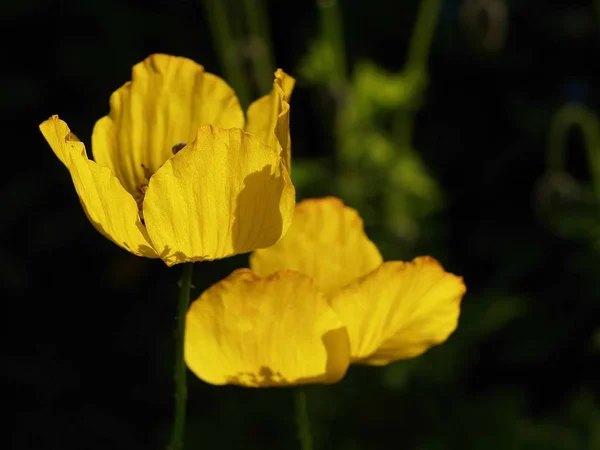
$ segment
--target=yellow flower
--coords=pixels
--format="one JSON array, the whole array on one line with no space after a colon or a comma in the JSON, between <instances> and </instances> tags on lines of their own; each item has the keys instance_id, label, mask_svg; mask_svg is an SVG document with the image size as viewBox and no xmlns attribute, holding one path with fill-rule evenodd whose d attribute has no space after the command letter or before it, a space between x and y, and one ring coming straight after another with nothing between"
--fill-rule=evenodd
<instances>
[{"instance_id":1,"label":"yellow flower","mask_svg":"<svg viewBox=\"0 0 600 450\"><path fill-rule=\"evenodd\" d=\"M274 246L253 252L250 259L252 270L237 271L205 292L188 311L185 345L187 366L201 379L214 384L237 384L245 386L264 386L335 382L343 377L350 363L381 365L397 360L418 356L432 346L444 342L457 326L461 300L466 291L462 278L446 272L436 260L430 257L421 257L409 262L384 262L376 246L365 236L362 220L355 210L344 205L338 198L305 200L296 206L294 221L285 236Z\"/></svg>"},{"instance_id":2,"label":"yellow flower","mask_svg":"<svg viewBox=\"0 0 600 450\"><path fill-rule=\"evenodd\" d=\"M247 269L238 269L225 279L206 290L191 306L187 313L184 346L185 359L188 366L198 377L209 383L217 385L234 384L250 387L282 386L309 383L334 383L344 376L349 364L349 341L346 329L329 304L325 296L308 276L291 271L280 271L270 276L262 277Z\"/></svg>"},{"instance_id":3,"label":"yellow flower","mask_svg":"<svg viewBox=\"0 0 600 450\"><path fill-rule=\"evenodd\" d=\"M291 223L295 201L295 191L290 179L289 99L295 80L280 70L276 71L273 92L255 101L249 108L246 125L243 112L233 90L220 78L204 71L203 67L188 59L155 53L132 68L132 79L110 96L110 114L97 121L92 134L93 161L88 158L85 147L57 115L40 124L40 130L56 155L68 169L87 217L98 231L118 245L139 256L162 259L169 266L182 262L218 259L272 245L281 238Z\"/></svg>"}]
</instances>

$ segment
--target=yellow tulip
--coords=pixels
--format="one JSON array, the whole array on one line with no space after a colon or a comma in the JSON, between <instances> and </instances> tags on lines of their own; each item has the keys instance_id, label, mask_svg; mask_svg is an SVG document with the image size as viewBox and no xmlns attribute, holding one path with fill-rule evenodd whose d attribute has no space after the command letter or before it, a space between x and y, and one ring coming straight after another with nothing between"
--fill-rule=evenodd
<instances>
[{"instance_id":1,"label":"yellow tulip","mask_svg":"<svg viewBox=\"0 0 600 450\"><path fill-rule=\"evenodd\" d=\"M273 91L248 107L247 122L235 93L226 82L189 59L155 53L133 67L132 79L110 96L110 113L96 122L92 135L93 161L88 158L85 147L57 115L40 124L40 130L56 155L68 169L86 215L97 230L118 245L139 256L162 259L169 266L184 262L219 259L273 245L284 235L292 220L295 201L295 191L290 178L289 100L295 81L281 70L276 71Z\"/></svg>"},{"instance_id":2,"label":"yellow tulip","mask_svg":"<svg viewBox=\"0 0 600 450\"><path fill-rule=\"evenodd\" d=\"M434 345L444 342L457 327L461 300L466 291L462 278L446 272L436 260L430 257L420 257L410 262L384 262L376 246L364 233L363 221L355 210L344 205L338 198L304 200L297 205L293 222L285 236L275 246L254 251L250 258L251 268L236 272L212 287L193 303L186 317L185 356L188 367L200 378L210 383L249 386L290 385L308 383L332 383L343 377L350 363L382 365L398 360L418 356Z\"/></svg>"}]
</instances>

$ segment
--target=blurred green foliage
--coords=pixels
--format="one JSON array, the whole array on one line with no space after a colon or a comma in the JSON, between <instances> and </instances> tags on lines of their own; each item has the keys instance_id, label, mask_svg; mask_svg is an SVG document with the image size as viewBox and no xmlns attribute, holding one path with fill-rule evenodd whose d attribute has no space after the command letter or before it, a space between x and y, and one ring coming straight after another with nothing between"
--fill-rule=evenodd
<instances>
[{"instance_id":1,"label":"blurred green foliage","mask_svg":"<svg viewBox=\"0 0 600 450\"><path fill-rule=\"evenodd\" d=\"M556 233L566 238L586 240L600 250L600 122L594 112L579 104L566 104L556 112L550 126L548 142L548 165L546 175L540 180L537 191L537 205L541 216ZM585 150L588 170L588 182L579 181L568 172L566 164L568 156L569 133L575 129L580 129Z\"/></svg>"},{"instance_id":2,"label":"blurred green foliage","mask_svg":"<svg viewBox=\"0 0 600 450\"><path fill-rule=\"evenodd\" d=\"M332 36L333 30L342 33L338 28L326 25L331 22L338 24L341 20L331 14L340 14L335 1L320 7L322 28L318 38L314 39L300 63L298 74L303 81L329 90L336 100L335 125L336 161L335 186L329 187L348 203L360 211L367 224L380 223L408 249L418 238L424 220L440 209L443 196L442 191L411 144L413 116L422 105L428 77L424 67L425 61L411 61L403 71L391 73L369 60L357 60L347 83L344 64L338 55L346 50L338 48L344 38ZM421 4L421 16L434 15L429 21L435 23L439 1L429 0ZM413 36L422 36L429 22L421 20ZM305 186L300 182L297 186L301 193ZM295 164L302 169L303 160ZM305 176L299 180L310 181Z\"/></svg>"}]
</instances>

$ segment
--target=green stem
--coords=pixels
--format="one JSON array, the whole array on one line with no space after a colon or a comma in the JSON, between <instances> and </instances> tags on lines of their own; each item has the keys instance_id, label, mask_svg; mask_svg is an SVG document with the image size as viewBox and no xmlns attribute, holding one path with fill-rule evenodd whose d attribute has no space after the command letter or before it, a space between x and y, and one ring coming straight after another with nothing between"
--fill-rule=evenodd
<instances>
[{"instance_id":1,"label":"green stem","mask_svg":"<svg viewBox=\"0 0 600 450\"><path fill-rule=\"evenodd\" d=\"M410 39L407 57L404 72L407 77L416 77L412 80L420 80L420 82L413 81L414 89L422 90L426 87L426 82L423 78L427 77L427 62L442 2L441 0L422 0L418 11L414 28ZM395 118L395 126L394 133L400 149L411 147L414 128L415 116L415 107L414 102L410 102L407 107L399 110ZM414 98L416 99L420 97L421 92L415 92Z\"/></svg>"},{"instance_id":2,"label":"green stem","mask_svg":"<svg viewBox=\"0 0 600 450\"><path fill-rule=\"evenodd\" d=\"M593 187L599 205L600 207L600 122L595 114L583 105L577 104L567 104L556 112L551 122L549 135L548 148L547 165L549 172L560 172L565 171L568 133L572 127L576 126L580 128L584 139L584 146L586 150L588 159Z\"/></svg>"},{"instance_id":3,"label":"green stem","mask_svg":"<svg viewBox=\"0 0 600 450\"><path fill-rule=\"evenodd\" d=\"M301 450L313 450L312 437L308 414L306 392L302 388L297 388L294 393L295 409L298 431L298 435L301 445Z\"/></svg>"},{"instance_id":4,"label":"green stem","mask_svg":"<svg viewBox=\"0 0 600 450\"><path fill-rule=\"evenodd\" d=\"M271 89L275 67L270 35L265 4L264 0L243 0L246 21L248 29L250 43L252 47L251 60L255 81L262 95L267 94Z\"/></svg>"},{"instance_id":5,"label":"green stem","mask_svg":"<svg viewBox=\"0 0 600 450\"><path fill-rule=\"evenodd\" d=\"M321 32L325 40L329 44L334 58L335 58L334 71L335 72L331 74L335 89L339 89L346 84L347 78L347 65L345 53L345 48L341 14L337 0L317 0L317 4L320 15L321 28Z\"/></svg>"},{"instance_id":6,"label":"green stem","mask_svg":"<svg viewBox=\"0 0 600 450\"><path fill-rule=\"evenodd\" d=\"M417 15L415 27L410 40L407 59L405 65L407 69L425 70L432 40L439 16L439 12L442 2L441 0L422 0Z\"/></svg>"},{"instance_id":7,"label":"green stem","mask_svg":"<svg viewBox=\"0 0 600 450\"><path fill-rule=\"evenodd\" d=\"M336 105L337 109L334 115L334 129L335 151L337 156L334 162L337 172L342 173L345 171L344 166L345 162L341 155L343 145L344 133L340 111L347 99L348 73L342 15L337 0L315 0L319 14L320 30L319 29L320 37L329 48L333 62L327 82L327 86L331 91L336 101ZM341 178L337 177L338 188L340 188Z\"/></svg>"},{"instance_id":8,"label":"green stem","mask_svg":"<svg viewBox=\"0 0 600 450\"><path fill-rule=\"evenodd\" d=\"M180 282L180 290L177 321L176 336L175 365L174 373L175 385L175 415L170 450L179 450L183 449L187 398L186 367L184 359L184 346L185 320L187 311L190 301L190 293L193 269L193 263L184 264Z\"/></svg>"},{"instance_id":9,"label":"green stem","mask_svg":"<svg viewBox=\"0 0 600 450\"><path fill-rule=\"evenodd\" d=\"M206 0L205 2L208 15L208 24L217 50L217 54L224 72L225 77L234 89L239 100L244 109L250 104L250 88L247 82L247 77L245 76L238 47L230 27L230 21L227 16L226 6L224 0Z\"/></svg>"}]
</instances>

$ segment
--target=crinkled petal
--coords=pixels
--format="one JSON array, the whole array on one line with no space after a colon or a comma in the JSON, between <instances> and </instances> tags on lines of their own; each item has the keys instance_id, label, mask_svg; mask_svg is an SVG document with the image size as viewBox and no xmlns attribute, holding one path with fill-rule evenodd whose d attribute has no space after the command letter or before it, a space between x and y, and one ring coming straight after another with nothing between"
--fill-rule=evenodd
<instances>
[{"instance_id":1,"label":"crinkled petal","mask_svg":"<svg viewBox=\"0 0 600 450\"><path fill-rule=\"evenodd\" d=\"M196 140L167 161L152 177L145 196L143 210L146 226L152 240L162 259L169 265L187 261L214 260L272 245L286 232L292 220L295 201L295 190L279 156L269 147L253 136L238 129L222 129L210 126L199 128Z\"/></svg>"},{"instance_id":2,"label":"crinkled petal","mask_svg":"<svg viewBox=\"0 0 600 450\"><path fill-rule=\"evenodd\" d=\"M356 210L346 206L338 198L328 197L327 198L305 200L297 204L293 222L287 234L273 247L255 251L251 256L250 261L251 268L261 274L267 274L280 269L292 269L308 275L316 280L321 289L329 296L356 278L370 272L382 263L382 258L375 244L367 238L363 228L363 222Z\"/></svg>"},{"instance_id":3,"label":"crinkled petal","mask_svg":"<svg viewBox=\"0 0 600 450\"><path fill-rule=\"evenodd\" d=\"M290 107L289 102L295 83L295 79L287 74L282 69L278 69L275 73L274 85L271 93L260 98L253 102L249 107L247 113L247 122L246 131L255 135L273 148L280 150L288 172L290 172L291 152L291 142L289 124Z\"/></svg>"},{"instance_id":4,"label":"crinkled petal","mask_svg":"<svg viewBox=\"0 0 600 450\"><path fill-rule=\"evenodd\" d=\"M102 166L88 159L84 145L70 131L66 123L55 115L41 124L40 129L45 138L57 156L69 170L76 190L87 217L97 230L106 237L125 249L137 255L152 258L158 257L144 227L139 218L137 205L134 199L123 187L119 181L108 168Z\"/></svg>"},{"instance_id":5,"label":"crinkled petal","mask_svg":"<svg viewBox=\"0 0 600 450\"><path fill-rule=\"evenodd\" d=\"M355 281L343 289L331 299L331 305L348 329L351 345L351 357L354 362L375 365L382 365L397 360L410 358L420 355L430 347L444 342L456 328L460 311L460 302L466 291L462 278L446 272L436 260L430 257L419 257L410 262L387 262L371 273Z\"/></svg>"},{"instance_id":6,"label":"crinkled petal","mask_svg":"<svg viewBox=\"0 0 600 450\"><path fill-rule=\"evenodd\" d=\"M178 144L191 142L195 138L198 126L210 124L225 128L235 127L244 128L244 115L234 91L226 82L217 76L205 72L202 66L189 59L162 54L153 54L133 67L132 80L113 93L110 99L110 113L95 124L92 137L92 151L96 161L112 170L131 194L135 196L140 185L147 183L147 177L155 172L173 153L173 147Z\"/></svg>"},{"instance_id":7,"label":"crinkled petal","mask_svg":"<svg viewBox=\"0 0 600 450\"><path fill-rule=\"evenodd\" d=\"M203 380L214 385L232 384L250 387L284 386L313 383L334 383L345 375L349 362L349 342L346 330L310 277L291 271L282 271L263 278L247 269L240 269L204 292L191 306L186 317L185 348L185 359L190 370Z\"/></svg>"}]
</instances>

